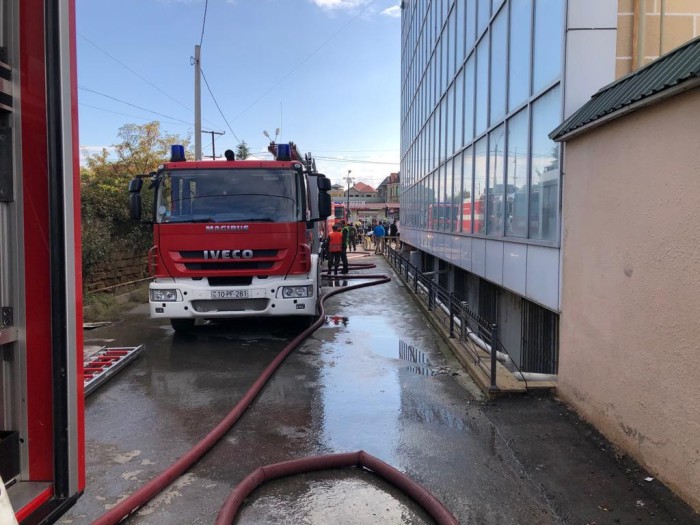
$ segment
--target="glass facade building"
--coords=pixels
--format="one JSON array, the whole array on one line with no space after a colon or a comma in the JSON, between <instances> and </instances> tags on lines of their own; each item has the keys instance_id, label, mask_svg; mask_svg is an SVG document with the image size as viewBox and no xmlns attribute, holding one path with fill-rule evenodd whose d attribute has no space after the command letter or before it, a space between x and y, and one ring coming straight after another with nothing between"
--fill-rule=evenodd
<instances>
[{"instance_id":1,"label":"glass facade building","mask_svg":"<svg viewBox=\"0 0 700 525\"><path fill-rule=\"evenodd\" d=\"M402 36L402 226L422 230L434 230L461 235L507 238L559 245L559 197L560 191L559 146L546 136L562 119L561 71L563 62L564 3L560 0L419 0L405 3Z\"/></svg>"},{"instance_id":2,"label":"glass facade building","mask_svg":"<svg viewBox=\"0 0 700 525\"><path fill-rule=\"evenodd\" d=\"M434 271L441 283L485 318L502 325L502 337L522 364L528 359L528 344L538 347L529 352L549 355L546 365L536 367L539 371L556 372L560 268L561 194L560 146L547 136L564 118L565 37L567 30L567 2L563 0L410 0L403 2L402 18L401 117L401 237L420 260L424 271ZM549 333L538 342L524 342L525 333Z\"/></svg>"}]
</instances>

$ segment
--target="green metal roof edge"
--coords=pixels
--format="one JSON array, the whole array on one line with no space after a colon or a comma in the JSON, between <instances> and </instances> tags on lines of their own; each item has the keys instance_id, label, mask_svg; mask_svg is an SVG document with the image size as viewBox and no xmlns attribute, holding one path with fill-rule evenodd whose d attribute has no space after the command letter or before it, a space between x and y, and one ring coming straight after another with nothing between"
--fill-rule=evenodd
<instances>
[{"instance_id":1,"label":"green metal roof edge","mask_svg":"<svg viewBox=\"0 0 700 525\"><path fill-rule=\"evenodd\" d=\"M556 141L576 130L621 110L640 101L658 94L700 76L700 37L696 37L678 48L602 88L584 105L550 133L549 137Z\"/></svg>"}]
</instances>

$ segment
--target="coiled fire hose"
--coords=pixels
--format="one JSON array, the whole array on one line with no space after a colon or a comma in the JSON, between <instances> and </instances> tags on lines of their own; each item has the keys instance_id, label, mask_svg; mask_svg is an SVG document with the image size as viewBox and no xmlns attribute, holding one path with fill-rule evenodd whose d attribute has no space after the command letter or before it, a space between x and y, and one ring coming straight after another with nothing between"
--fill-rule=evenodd
<instances>
[{"instance_id":1,"label":"coiled fire hose","mask_svg":"<svg viewBox=\"0 0 700 525\"><path fill-rule=\"evenodd\" d=\"M215 428L173 464L131 495L94 521L92 525L115 525L135 512L172 483L205 455L234 425L256 398L270 378L290 353L323 324L325 317L324 303L328 298L343 292L386 283L392 279L386 275L344 274L341 279L372 279L371 281L334 289L324 295L319 303L319 317L315 322L286 345L256 380L243 397ZM396 469L363 451L351 453L309 457L260 467L243 480L233 491L220 511L215 525L231 524L244 498L258 486L266 481L289 475L327 469L359 466L370 470L401 490L415 501L440 525L457 525L458 522L442 503L424 488ZM350 264L354 269L373 268L375 264Z\"/></svg>"}]
</instances>

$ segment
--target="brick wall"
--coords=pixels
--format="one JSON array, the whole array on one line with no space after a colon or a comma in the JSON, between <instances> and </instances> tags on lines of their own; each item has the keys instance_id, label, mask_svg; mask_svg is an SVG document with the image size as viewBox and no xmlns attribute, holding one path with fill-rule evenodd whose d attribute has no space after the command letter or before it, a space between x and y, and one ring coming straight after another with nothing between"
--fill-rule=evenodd
<instances>
[{"instance_id":1,"label":"brick wall","mask_svg":"<svg viewBox=\"0 0 700 525\"><path fill-rule=\"evenodd\" d=\"M135 253L129 250L120 249L114 251L106 262L97 265L93 270L89 276L84 277L84 291L89 292L116 285L130 282L145 278L149 276L147 269L147 258L145 253Z\"/></svg>"}]
</instances>

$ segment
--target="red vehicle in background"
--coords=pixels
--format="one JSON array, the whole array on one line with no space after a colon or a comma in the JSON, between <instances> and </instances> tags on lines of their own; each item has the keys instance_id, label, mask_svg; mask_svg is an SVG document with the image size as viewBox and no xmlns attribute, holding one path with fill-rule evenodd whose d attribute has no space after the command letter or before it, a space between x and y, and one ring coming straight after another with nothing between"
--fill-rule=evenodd
<instances>
[{"instance_id":1,"label":"red vehicle in background","mask_svg":"<svg viewBox=\"0 0 700 525\"><path fill-rule=\"evenodd\" d=\"M168 318L176 331L192 330L197 319L207 320L238 317L285 316L315 316L320 293L319 224L331 214L330 180L315 170L315 163L310 155L302 157L293 143L271 144L269 148L276 160L235 160L232 150L226 152L227 161L186 161L182 146L174 146L171 159L150 176L154 193L154 245L149 254L151 273L155 278L150 285L150 311L153 318ZM140 219L142 176L130 182L132 218Z\"/></svg>"},{"instance_id":2,"label":"red vehicle in background","mask_svg":"<svg viewBox=\"0 0 700 525\"><path fill-rule=\"evenodd\" d=\"M461 204L444 203L432 204L428 204L428 229L432 230L471 233L479 233L483 232L484 218L484 211L485 205L483 200L479 200L474 203L474 214L472 214L472 201L466 201ZM472 231L472 224L475 226Z\"/></svg>"},{"instance_id":3,"label":"red vehicle in background","mask_svg":"<svg viewBox=\"0 0 700 525\"><path fill-rule=\"evenodd\" d=\"M78 141L75 6L73 0L0 0L0 291L0 476L6 490L0 490L0 524L54 523L77 499L85 488L85 474L80 207L80 174Z\"/></svg>"}]
</instances>

